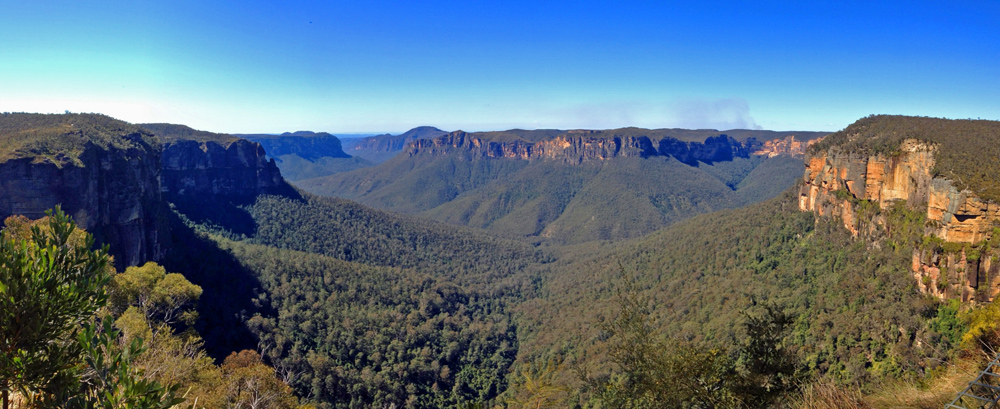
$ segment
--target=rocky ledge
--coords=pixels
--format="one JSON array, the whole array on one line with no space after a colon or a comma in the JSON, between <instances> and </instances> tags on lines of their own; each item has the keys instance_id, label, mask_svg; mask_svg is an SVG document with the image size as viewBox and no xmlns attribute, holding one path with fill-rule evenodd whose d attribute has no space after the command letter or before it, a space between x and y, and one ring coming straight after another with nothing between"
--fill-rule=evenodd
<instances>
[{"instance_id":1,"label":"rocky ledge","mask_svg":"<svg viewBox=\"0 0 1000 409\"><path fill-rule=\"evenodd\" d=\"M990 301L1000 292L1000 269L995 261L1000 250L985 243L993 236L994 227L1000 219L1000 205L984 201L968 190L959 191L950 180L932 176L938 145L913 139L905 139L893 156L850 152L834 147L807 156L803 182L799 194L799 209L823 216L836 216L843 221L844 227L856 235L862 234L858 208L862 200L885 209L900 201L926 215L925 241L938 244L914 249L912 271L921 291L942 298L956 298L966 301L977 300Z\"/></svg>"},{"instance_id":2,"label":"rocky ledge","mask_svg":"<svg viewBox=\"0 0 1000 409\"><path fill-rule=\"evenodd\" d=\"M436 138L416 140L408 145L404 151L409 155L438 155L456 152L475 158L505 158L525 160L553 160L571 164L607 160L618 157L652 157L657 156L672 157L688 165L697 166L699 162L708 163L733 160L738 157L747 157L762 144L749 137L744 143L725 135L710 137L701 142L687 142L668 137L652 138L645 136L617 135L599 131L571 131L550 139L539 141L511 140L497 141L488 139L474 133L457 131Z\"/></svg>"}]
</instances>

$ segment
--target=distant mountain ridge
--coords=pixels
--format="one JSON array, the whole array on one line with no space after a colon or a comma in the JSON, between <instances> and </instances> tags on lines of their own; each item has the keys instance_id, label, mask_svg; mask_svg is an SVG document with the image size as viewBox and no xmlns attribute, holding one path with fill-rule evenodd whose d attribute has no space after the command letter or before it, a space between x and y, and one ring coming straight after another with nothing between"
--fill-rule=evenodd
<instances>
[{"instance_id":1,"label":"distant mountain ridge","mask_svg":"<svg viewBox=\"0 0 1000 409\"><path fill-rule=\"evenodd\" d=\"M713 130L687 130L624 128L612 130L516 130L470 133L458 131L410 142L399 155L375 167L295 182L299 187L316 194L346 198L382 209L425 216L448 223L486 228L503 235L573 243L634 237L697 214L756 202L774 196L793 184L801 172L801 155L754 156L768 141L795 136L804 140L816 140L823 132L784 132L735 130L736 138ZM609 217L605 210L610 208L623 212L622 217Z\"/></svg>"},{"instance_id":2,"label":"distant mountain ridge","mask_svg":"<svg viewBox=\"0 0 1000 409\"><path fill-rule=\"evenodd\" d=\"M570 164L594 160L607 160L618 157L638 157L671 156L688 165L697 166L698 162L711 163L721 161L731 161L736 157L747 158L751 152L762 145L751 137L742 143L726 135L708 137L702 142L685 142L675 138L667 137L657 140L644 135L637 136L611 131L570 131L550 139L538 141L518 140L492 141L486 136L457 131L437 138L418 140L407 146L405 153L409 155L436 155L459 151L477 157L504 158L530 160L545 159L561 161Z\"/></svg>"},{"instance_id":3,"label":"distant mountain ridge","mask_svg":"<svg viewBox=\"0 0 1000 409\"><path fill-rule=\"evenodd\" d=\"M467 133L459 130L436 138L418 140L406 146L405 153L409 155L445 154L454 151L464 151L473 156L497 158L501 157L530 160L541 159L559 160L565 163L579 163L591 160L606 160L617 157L642 157L669 156L691 166L697 166L700 161L707 164L722 161L731 161L735 158L746 158L765 147L765 142L756 138L777 136L787 138L814 139L825 134L818 132L761 132L737 130L742 141L719 131L647 130L636 128L624 128L613 130L577 130L567 131L553 137L550 131L546 134L505 132L501 133ZM804 154L804 149L779 151L785 153ZM707 132L703 140L689 140Z\"/></svg>"},{"instance_id":4,"label":"distant mountain ridge","mask_svg":"<svg viewBox=\"0 0 1000 409\"><path fill-rule=\"evenodd\" d=\"M237 134L236 136L261 144L266 151L269 157L274 158L285 179L292 181L325 176L337 173L374 165L365 159L353 157L344 151L341 140L336 136L325 132L298 131L283 133L279 135L269 134Z\"/></svg>"},{"instance_id":5,"label":"distant mountain ridge","mask_svg":"<svg viewBox=\"0 0 1000 409\"><path fill-rule=\"evenodd\" d=\"M350 158L351 156L344 152L339 138L326 132L297 131L293 133L286 132L280 135L254 134L237 134L236 136L252 141L260 143L271 157L278 158L285 155L294 154L308 160L315 160L321 157L342 158Z\"/></svg>"},{"instance_id":6,"label":"distant mountain ridge","mask_svg":"<svg viewBox=\"0 0 1000 409\"><path fill-rule=\"evenodd\" d=\"M345 149L352 155L364 158L375 163L380 163L394 156L404 149L407 144L420 139L433 138L446 134L446 132L434 127L428 126L420 126L398 135L385 134L350 140L345 143Z\"/></svg>"}]
</instances>

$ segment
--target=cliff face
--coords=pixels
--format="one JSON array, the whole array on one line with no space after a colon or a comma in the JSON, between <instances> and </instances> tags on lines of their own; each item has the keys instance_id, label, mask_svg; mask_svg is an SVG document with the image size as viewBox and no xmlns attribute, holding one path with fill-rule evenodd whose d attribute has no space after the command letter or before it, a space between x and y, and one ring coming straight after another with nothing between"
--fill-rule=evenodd
<instances>
[{"instance_id":1,"label":"cliff face","mask_svg":"<svg viewBox=\"0 0 1000 409\"><path fill-rule=\"evenodd\" d=\"M753 137L742 143L725 135L707 138L704 142L686 142L671 138L654 139L644 136L626 136L608 135L595 131L573 131L547 140L532 142L520 140L500 141L486 140L474 134L457 131L437 138L417 140L408 145L404 151L408 156L423 155L436 155L458 152L472 157L491 158L508 158L526 160L546 159L559 161L569 164L607 160L617 157L637 157L670 156L695 167L700 162L711 163L721 161L730 161L737 157L748 157L751 151L760 145Z\"/></svg>"},{"instance_id":2,"label":"cliff face","mask_svg":"<svg viewBox=\"0 0 1000 409\"><path fill-rule=\"evenodd\" d=\"M969 190L959 192L949 180L932 177L931 172L935 163L936 146L914 140L905 140L897 156L867 155L845 152L834 148L806 158L805 182L800 191L800 209L824 215L851 212L852 199L860 199L875 202L883 209L894 201L905 200L910 206L924 210L930 225L927 232L949 242L975 243L987 239L995 221L1000 220L1000 208L995 204L985 203ZM845 227L851 228L848 221L845 217Z\"/></svg>"},{"instance_id":3,"label":"cliff face","mask_svg":"<svg viewBox=\"0 0 1000 409\"><path fill-rule=\"evenodd\" d=\"M139 135L128 135L133 142L130 149L103 148L89 142L79 157L79 164L65 164L61 166L32 158L20 158L0 163L0 219L17 214L36 219L44 216L44 212L58 204L82 227L93 234L99 243L108 244L118 268L141 264L150 260L161 260L165 254L167 241L166 207L161 197L160 182L160 147L148 143Z\"/></svg>"},{"instance_id":4,"label":"cliff face","mask_svg":"<svg viewBox=\"0 0 1000 409\"><path fill-rule=\"evenodd\" d=\"M339 158L350 158L351 156L344 152L340 139L328 133L317 133L300 131L293 133L285 133L281 135L235 135L251 141L259 143L272 158L279 158L285 155L295 154L304 159L313 161L322 157Z\"/></svg>"},{"instance_id":5,"label":"cliff face","mask_svg":"<svg viewBox=\"0 0 1000 409\"><path fill-rule=\"evenodd\" d=\"M797 139L795 135L790 135L784 138L765 141L753 154L760 156L774 157L780 155L788 155L799 156L804 155L809 147L823 139L821 138L802 141Z\"/></svg>"},{"instance_id":6,"label":"cliff face","mask_svg":"<svg viewBox=\"0 0 1000 409\"><path fill-rule=\"evenodd\" d=\"M858 200L868 201L884 209L901 200L905 200L908 206L926 215L925 235L933 236L947 243L966 243L966 246L951 244L962 250L942 251L941 247L915 249L912 269L922 291L936 296L969 300L977 298L992 299L999 289L995 283L990 290L977 291L983 282L997 283L997 267L987 257L968 259L965 253L992 236L993 226L1000 218L1000 208L996 204L984 202L968 190L958 191L949 180L933 177L931 172L935 165L937 145L912 139L903 140L896 156L870 155L847 152L835 147L807 156L804 183L800 188L799 205L801 210L814 212L821 216L835 216L843 220L844 226L856 235L866 233L859 230ZM988 252L995 252L990 248L984 248Z\"/></svg>"},{"instance_id":7,"label":"cliff face","mask_svg":"<svg viewBox=\"0 0 1000 409\"><path fill-rule=\"evenodd\" d=\"M353 150L366 150L376 152L396 152L400 151L409 143L419 139L434 138L448 133L434 127L426 126L421 126L410 130L402 134L396 135L387 134L374 136L363 138L352 147Z\"/></svg>"},{"instance_id":8,"label":"cliff face","mask_svg":"<svg viewBox=\"0 0 1000 409\"><path fill-rule=\"evenodd\" d=\"M176 140L164 145L162 163L163 168L162 187L165 198L171 201L188 201L192 200L209 202L217 200L230 201L250 200L260 194L275 193L287 187L273 159L267 161L264 149L260 144L243 139L237 139L227 143L211 141Z\"/></svg>"}]
</instances>

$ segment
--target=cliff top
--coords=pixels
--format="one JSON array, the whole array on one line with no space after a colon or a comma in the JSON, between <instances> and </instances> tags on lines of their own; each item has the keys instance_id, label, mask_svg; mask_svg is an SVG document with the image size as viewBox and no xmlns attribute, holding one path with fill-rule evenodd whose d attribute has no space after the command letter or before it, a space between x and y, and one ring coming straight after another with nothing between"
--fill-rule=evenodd
<instances>
[{"instance_id":1,"label":"cliff top","mask_svg":"<svg viewBox=\"0 0 1000 409\"><path fill-rule=\"evenodd\" d=\"M873 115L857 121L841 131L832 134L811 148L810 153L837 147L848 151L872 154L894 155L898 153L904 140L913 139L937 144L936 165L931 174L949 179L960 189L969 189L985 200L1000 202L1000 182L995 175L1000 175L1000 121L978 120L958 120L923 117L880 115Z\"/></svg>"},{"instance_id":2,"label":"cliff top","mask_svg":"<svg viewBox=\"0 0 1000 409\"><path fill-rule=\"evenodd\" d=\"M595 138L630 137L647 137L653 140L671 138L686 142L704 142L707 138L722 135L727 135L738 141L743 142L750 138L754 138L760 141L779 139L792 135L802 142L824 137L829 132L787 131L774 131L737 129L722 131L711 129L698 129L697 130L673 128L649 129L632 127L604 130L526 130L516 129L504 131L468 133L472 136L495 142L512 142L516 141L537 142L553 139L562 136L576 136L585 135Z\"/></svg>"},{"instance_id":3,"label":"cliff top","mask_svg":"<svg viewBox=\"0 0 1000 409\"><path fill-rule=\"evenodd\" d=\"M199 142L204 142L213 141L218 143L223 146L227 146L231 143L239 139L232 135L215 133L204 131L196 130L184 125L160 123L153 123L151 124L140 124L141 127L160 137L163 143L168 143L175 142L179 140L193 140Z\"/></svg>"},{"instance_id":4,"label":"cliff top","mask_svg":"<svg viewBox=\"0 0 1000 409\"><path fill-rule=\"evenodd\" d=\"M121 149L140 148L159 145L158 140L149 132L142 129L138 126L100 114L43 114L21 113L1 113L0 118L0 162L33 156L36 163L48 162L60 166L71 163L80 166L79 158L87 144L91 143L105 149L112 147Z\"/></svg>"}]
</instances>

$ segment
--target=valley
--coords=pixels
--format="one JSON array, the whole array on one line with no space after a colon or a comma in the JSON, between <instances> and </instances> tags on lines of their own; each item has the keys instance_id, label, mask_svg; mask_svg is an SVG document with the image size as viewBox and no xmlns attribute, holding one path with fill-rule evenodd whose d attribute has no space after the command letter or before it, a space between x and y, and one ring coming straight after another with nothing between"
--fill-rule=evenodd
<instances>
[{"instance_id":1,"label":"valley","mask_svg":"<svg viewBox=\"0 0 1000 409\"><path fill-rule=\"evenodd\" d=\"M35 220L57 205L109 250L118 273L154 261L199 289L195 320L164 331L188 337L206 364L226 368L227 357L257 350L269 381L288 392L287 407L347 408L366 407L643 407L643 400L668 407L774 407L781 400L806 409L813 388L827 388L842 398L857 390L865 407L886 407L885 385L934 385L960 362L974 362L1000 339L992 301L1000 291L996 165L1000 122L871 115L836 133L669 129L445 131L430 127L343 143L328 133L222 135L173 124L132 124L97 114L0 114L0 217L22 215ZM182 383L208 398L220 393L205 377L159 378L147 371L152 380ZM941 389L917 407L939 406L958 391ZM128 329L124 307L113 311L116 324ZM152 344L149 354L165 353L165 342Z\"/></svg>"},{"instance_id":2,"label":"valley","mask_svg":"<svg viewBox=\"0 0 1000 409\"><path fill-rule=\"evenodd\" d=\"M482 228L508 237L566 244L637 237L696 214L742 206L775 196L798 180L799 160L790 158L804 153L805 144L825 134L735 130L741 141L716 131L623 129L604 131L513 130L503 132L467 133L459 131L433 138L415 140L398 155L374 167L296 182L297 186L316 194L341 197L382 209L436 219L447 223ZM620 213L611 218L606 209L621 209ZM767 145L756 138L770 138ZM797 133L800 142L793 144Z\"/></svg>"}]
</instances>

